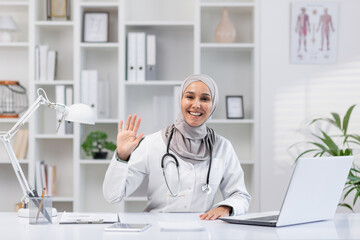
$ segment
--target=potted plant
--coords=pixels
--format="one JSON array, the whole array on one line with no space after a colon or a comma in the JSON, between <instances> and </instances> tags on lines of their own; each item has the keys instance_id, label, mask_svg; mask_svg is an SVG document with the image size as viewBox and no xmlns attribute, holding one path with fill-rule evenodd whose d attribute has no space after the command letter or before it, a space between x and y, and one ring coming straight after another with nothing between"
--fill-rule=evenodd
<instances>
[{"instance_id":1,"label":"potted plant","mask_svg":"<svg viewBox=\"0 0 360 240\"><path fill-rule=\"evenodd\" d=\"M116 145L112 142L107 140L108 137L106 133L99 131L91 131L84 141L81 146L87 156L92 156L94 160L95 159L106 159L108 152L103 150L106 149L112 151L116 150Z\"/></svg>"},{"instance_id":2,"label":"potted plant","mask_svg":"<svg viewBox=\"0 0 360 240\"><path fill-rule=\"evenodd\" d=\"M356 105L352 105L347 111L342 120L338 113L331 113L331 117L324 117L312 119L309 125L313 127L315 122L326 122L335 127L337 134L331 135L325 132L324 128L315 127L311 132L316 140L314 141L307 141L303 142L313 147L300 153L296 160L309 153L313 153L313 157L329 155L330 156L348 156L354 154L354 147L359 150L360 140L360 136L356 134L349 134L348 129L351 113ZM353 211L353 208L360 197L360 167L354 163L349 173L347 181L344 189L345 193L343 198L343 202L348 197L351 192L355 192L354 198L352 202L352 206L344 202L338 205L346 207ZM298 143L291 146L290 148L300 144Z\"/></svg>"}]
</instances>

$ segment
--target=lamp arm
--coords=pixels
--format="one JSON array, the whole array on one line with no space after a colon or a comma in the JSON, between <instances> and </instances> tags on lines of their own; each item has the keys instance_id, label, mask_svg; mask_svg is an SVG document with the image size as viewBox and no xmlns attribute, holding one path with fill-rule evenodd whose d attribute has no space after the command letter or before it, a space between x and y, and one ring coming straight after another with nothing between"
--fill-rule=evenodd
<instances>
[{"instance_id":1,"label":"lamp arm","mask_svg":"<svg viewBox=\"0 0 360 240\"><path fill-rule=\"evenodd\" d=\"M34 103L24 114L10 130L6 133L2 135L0 135L0 139L3 143L6 149L11 161L12 166L14 170L23 192L25 198L30 195L32 195L32 189L31 189L29 184L25 177L15 153L12 147L11 142L12 137L17 133L20 128L24 125L41 104L47 104L49 101L45 99L42 95L39 95L35 102Z\"/></svg>"},{"instance_id":2,"label":"lamp arm","mask_svg":"<svg viewBox=\"0 0 360 240\"><path fill-rule=\"evenodd\" d=\"M17 132L28 120L32 115L39 107L41 104L45 104L46 103L46 99L41 95L39 95L35 102L33 104L23 115L17 122L2 138L11 139Z\"/></svg>"}]
</instances>

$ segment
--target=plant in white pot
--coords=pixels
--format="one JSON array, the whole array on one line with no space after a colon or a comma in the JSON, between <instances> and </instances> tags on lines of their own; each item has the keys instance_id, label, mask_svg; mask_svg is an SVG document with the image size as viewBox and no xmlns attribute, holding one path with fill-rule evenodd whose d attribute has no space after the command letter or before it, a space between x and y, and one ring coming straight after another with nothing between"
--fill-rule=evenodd
<instances>
[{"instance_id":1,"label":"plant in white pot","mask_svg":"<svg viewBox=\"0 0 360 240\"><path fill-rule=\"evenodd\" d=\"M355 151L360 148L360 136L357 134L349 134L348 129L350 118L353 110L356 105L352 105L347 111L342 120L338 113L333 112L330 117L324 117L312 119L309 126L313 128L310 133L317 139L313 141L307 141L295 144L290 147L291 148L299 144L308 144L313 147L300 153L296 160L305 155L312 153L314 157L329 156L345 156L354 155ZM352 201L352 206L344 202L338 205L346 207L353 211L353 208L360 197L360 168L359 163L354 162L353 166L350 171L348 177L346 184L345 184L343 201L348 197L350 193L354 192L354 197ZM317 127L313 124L317 122L326 122L335 127L337 134L327 134L323 127ZM326 166L324 166L324 171L326 171Z\"/></svg>"},{"instance_id":2,"label":"plant in white pot","mask_svg":"<svg viewBox=\"0 0 360 240\"><path fill-rule=\"evenodd\" d=\"M116 149L116 145L112 142L107 140L108 137L106 133L99 131L92 131L94 132L90 132L81 146L87 156L92 156L94 160L95 159L106 159L108 152L103 150L108 150L113 151Z\"/></svg>"}]
</instances>

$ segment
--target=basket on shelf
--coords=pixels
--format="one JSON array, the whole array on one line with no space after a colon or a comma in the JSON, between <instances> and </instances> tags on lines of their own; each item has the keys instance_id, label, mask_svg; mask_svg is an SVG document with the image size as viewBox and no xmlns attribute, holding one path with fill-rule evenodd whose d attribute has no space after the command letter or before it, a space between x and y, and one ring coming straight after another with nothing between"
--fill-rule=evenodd
<instances>
[{"instance_id":1,"label":"basket on shelf","mask_svg":"<svg viewBox=\"0 0 360 240\"><path fill-rule=\"evenodd\" d=\"M20 113L25 110L27 109L28 105L26 90L18 81L2 80L4 81L0 81L0 118L18 118Z\"/></svg>"}]
</instances>

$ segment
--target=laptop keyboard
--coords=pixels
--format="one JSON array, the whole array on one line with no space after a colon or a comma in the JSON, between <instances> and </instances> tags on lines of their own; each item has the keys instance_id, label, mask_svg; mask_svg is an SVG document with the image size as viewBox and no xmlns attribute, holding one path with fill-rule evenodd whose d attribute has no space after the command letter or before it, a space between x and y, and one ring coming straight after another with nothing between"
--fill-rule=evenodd
<instances>
[{"instance_id":1,"label":"laptop keyboard","mask_svg":"<svg viewBox=\"0 0 360 240\"><path fill-rule=\"evenodd\" d=\"M279 215L273 215L269 216L262 217L250 218L246 220L255 221L272 221L277 220L278 216Z\"/></svg>"}]
</instances>

